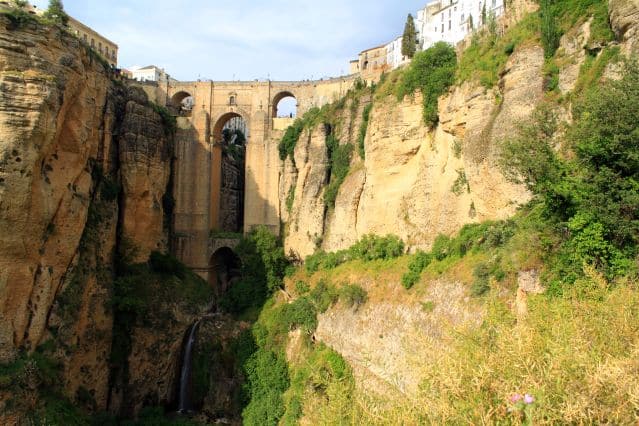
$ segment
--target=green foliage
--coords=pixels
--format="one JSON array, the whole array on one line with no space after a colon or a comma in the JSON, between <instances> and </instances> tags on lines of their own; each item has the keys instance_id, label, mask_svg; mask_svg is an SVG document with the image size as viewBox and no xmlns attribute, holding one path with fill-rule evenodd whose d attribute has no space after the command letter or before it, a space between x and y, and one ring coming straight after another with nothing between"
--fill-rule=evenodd
<instances>
[{"instance_id":1,"label":"green foliage","mask_svg":"<svg viewBox=\"0 0 639 426\"><path fill-rule=\"evenodd\" d=\"M409 268L408 272L403 275L401 279L403 286L407 289L412 288L419 280L421 276L422 271L430 264L433 258L432 254L421 251L418 251L412 258L409 264Z\"/></svg>"},{"instance_id":2,"label":"green foliage","mask_svg":"<svg viewBox=\"0 0 639 426\"><path fill-rule=\"evenodd\" d=\"M349 172L352 149L352 145L348 144L340 144L336 137L331 133L326 139L326 143L328 150L328 155L330 163L330 180L325 189L324 196L324 203L328 208L333 208L339 189Z\"/></svg>"},{"instance_id":3,"label":"green foliage","mask_svg":"<svg viewBox=\"0 0 639 426\"><path fill-rule=\"evenodd\" d=\"M545 61L543 72L544 72L544 90L547 92L557 91L559 86L559 75L560 69L554 61L551 59Z\"/></svg>"},{"instance_id":4,"label":"green foliage","mask_svg":"<svg viewBox=\"0 0 639 426\"><path fill-rule=\"evenodd\" d=\"M462 149L462 141L456 138L455 137L453 144L453 153L455 157L459 159L461 157Z\"/></svg>"},{"instance_id":5,"label":"green foliage","mask_svg":"<svg viewBox=\"0 0 639 426\"><path fill-rule=\"evenodd\" d=\"M404 242L398 237L393 235L379 236L373 234L369 234L364 236L354 245L348 250L351 259L360 259L366 261L395 258L404 254Z\"/></svg>"},{"instance_id":6,"label":"green foliage","mask_svg":"<svg viewBox=\"0 0 639 426\"><path fill-rule=\"evenodd\" d=\"M557 49L558 49L561 36L560 30L558 29L556 11L552 6L555 0L540 0L541 39L544 50L544 54L547 59L553 57Z\"/></svg>"},{"instance_id":7,"label":"green foliage","mask_svg":"<svg viewBox=\"0 0 639 426\"><path fill-rule=\"evenodd\" d=\"M338 353L322 344L314 346L306 357L304 363L295 367L291 372L291 386L285 395L286 411L280 424L287 425L297 425L304 411L304 401L308 401L310 396L317 396L328 404L338 403L339 397L344 398L347 405L351 403L354 387L354 381L350 367ZM339 424L354 424L346 419L348 406L340 406L346 410L337 413L331 413L326 420Z\"/></svg>"},{"instance_id":8,"label":"green foliage","mask_svg":"<svg viewBox=\"0 0 639 426\"><path fill-rule=\"evenodd\" d=\"M16 6L16 7L8 11L4 11L0 12L3 15L7 17L10 21L12 25L7 29L12 30L21 28L26 26L27 24L40 22L37 17L29 13L20 6Z\"/></svg>"},{"instance_id":9,"label":"green foliage","mask_svg":"<svg viewBox=\"0 0 639 426\"><path fill-rule=\"evenodd\" d=\"M316 308L319 313L323 313L327 311L330 306L338 300L339 295L336 289L332 284L325 280L320 280L316 286L311 290L309 297L313 302Z\"/></svg>"},{"instance_id":10,"label":"green foliage","mask_svg":"<svg viewBox=\"0 0 639 426\"><path fill-rule=\"evenodd\" d=\"M56 24L64 26L68 25L69 17L65 11L61 0L49 0L49 4L47 9L44 14L44 18Z\"/></svg>"},{"instance_id":11,"label":"green foliage","mask_svg":"<svg viewBox=\"0 0 639 426\"><path fill-rule=\"evenodd\" d=\"M595 56L591 55L587 55L585 60L580 69L580 74L573 90L573 93L579 96L583 95L585 91L593 87L599 83L607 66L612 63L618 63L620 58L620 48L617 46L610 46L603 49L600 54Z\"/></svg>"},{"instance_id":12,"label":"green foliage","mask_svg":"<svg viewBox=\"0 0 639 426\"><path fill-rule=\"evenodd\" d=\"M281 319L279 320L282 325L289 330L300 328L306 333L310 335L314 332L317 326L317 311L312 299L307 297L301 297L290 303L283 305L280 311Z\"/></svg>"},{"instance_id":13,"label":"green foliage","mask_svg":"<svg viewBox=\"0 0 639 426\"><path fill-rule=\"evenodd\" d=\"M474 280L471 286L471 295L477 297L486 294L490 289L490 278L493 277L498 281L504 280L505 274L500 265L500 258L490 260L490 262L480 263L474 268L473 272Z\"/></svg>"},{"instance_id":14,"label":"green foliage","mask_svg":"<svg viewBox=\"0 0 639 426\"><path fill-rule=\"evenodd\" d=\"M236 314L240 313L251 307L261 306L265 301L267 297L282 286L282 281L288 262L284 254L284 250L278 240L266 227L261 226L254 229L241 240L235 250L241 261L241 279L230 288L220 301L220 306L227 311Z\"/></svg>"},{"instance_id":15,"label":"green foliage","mask_svg":"<svg viewBox=\"0 0 639 426\"><path fill-rule=\"evenodd\" d=\"M365 140L371 113L373 106L371 102L364 107L362 118L362 123L361 123L358 135L358 152L361 159L365 159Z\"/></svg>"},{"instance_id":16,"label":"green foliage","mask_svg":"<svg viewBox=\"0 0 639 426\"><path fill-rule=\"evenodd\" d=\"M165 107L154 103L150 103L151 106L156 113L160 116L165 134L168 137L172 137L175 133L177 129L177 121L176 117L171 114L169 110Z\"/></svg>"},{"instance_id":17,"label":"green foliage","mask_svg":"<svg viewBox=\"0 0 639 426\"><path fill-rule=\"evenodd\" d=\"M466 176L466 172L462 169L458 169L457 172L458 176L450 190L456 195L459 196L465 191L470 194L470 186Z\"/></svg>"},{"instance_id":18,"label":"green foliage","mask_svg":"<svg viewBox=\"0 0 639 426\"><path fill-rule=\"evenodd\" d=\"M276 425L285 411L282 395L289 386L288 368L283 356L272 351L260 349L251 356L244 365L244 372L246 376L246 387L250 401L242 413L244 424L257 426L268 425Z\"/></svg>"},{"instance_id":19,"label":"green foliage","mask_svg":"<svg viewBox=\"0 0 639 426\"><path fill-rule=\"evenodd\" d=\"M295 284L295 289L298 294L299 295L303 295L307 294L310 290L310 286L306 283L303 281L297 281Z\"/></svg>"},{"instance_id":20,"label":"green foliage","mask_svg":"<svg viewBox=\"0 0 639 426\"><path fill-rule=\"evenodd\" d=\"M317 123L317 120L322 116L322 110L315 107L310 110L301 117L295 120L293 124L287 128L284 135L278 145L280 159L283 160L288 157L294 162L294 149L305 127L311 127Z\"/></svg>"},{"instance_id":21,"label":"green foliage","mask_svg":"<svg viewBox=\"0 0 639 426\"><path fill-rule=\"evenodd\" d=\"M520 136L504 145L504 167L511 180L524 182L541 202L546 212L548 221L563 230L563 237L552 264L550 276L552 293L561 293L566 284L571 284L582 275L582 265L587 264L595 267L609 279L635 271L639 228L639 128L636 118L639 113L639 68L635 62L626 67L622 80L607 82L590 90L576 102L573 109L574 121L567 131L563 142L564 148L572 154L566 158L560 158L553 148L556 124L545 111L538 112L531 122L522 127Z\"/></svg>"},{"instance_id":22,"label":"green foliage","mask_svg":"<svg viewBox=\"0 0 639 426\"><path fill-rule=\"evenodd\" d=\"M462 53L457 70L457 81L461 83L465 81L476 80L485 87L491 88L496 85L509 57L518 46L538 37L539 15L535 13L528 16L511 28L500 38L489 32L474 35L470 46Z\"/></svg>"},{"instance_id":23,"label":"green foliage","mask_svg":"<svg viewBox=\"0 0 639 426\"><path fill-rule=\"evenodd\" d=\"M348 249L335 252L330 252L318 251L305 259L305 270L309 273L313 273L319 270L327 270L332 269L348 261L357 260L369 261L383 259L389 259L401 256L404 250L404 244L398 236L389 235L382 237L371 234L363 236L361 240Z\"/></svg>"},{"instance_id":24,"label":"green foliage","mask_svg":"<svg viewBox=\"0 0 639 426\"><path fill-rule=\"evenodd\" d=\"M438 114L437 103L438 99L454 82L454 78L457 62L455 50L445 42L439 42L428 49L415 55L410 65L402 75L400 83L396 89L396 97L400 100L418 90L422 93L424 105L424 122L431 127L438 122Z\"/></svg>"},{"instance_id":25,"label":"green foliage","mask_svg":"<svg viewBox=\"0 0 639 426\"><path fill-rule=\"evenodd\" d=\"M408 14L403 34L401 47L401 51L402 55L408 58L413 58L416 52L417 42L417 34L414 22L413 16L410 14Z\"/></svg>"},{"instance_id":26,"label":"green foliage","mask_svg":"<svg viewBox=\"0 0 639 426\"><path fill-rule=\"evenodd\" d=\"M289 190L286 200L286 207L289 214L291 213L293 206L295 198L295 187L293 184Z\"/></svg>"},{"instance_id":27,"label":"green foliage","mask_svg":"<svg viewBox=\"0 0 639 426\"><path fill-rule=\"evenodd\" d=\"M357 308L366 302L368 298L367 292L360 286L356 284L351 285L347 284L341 287L339 291L339 299L344 302L348 306Z\"/></svg>"}]
</instances>

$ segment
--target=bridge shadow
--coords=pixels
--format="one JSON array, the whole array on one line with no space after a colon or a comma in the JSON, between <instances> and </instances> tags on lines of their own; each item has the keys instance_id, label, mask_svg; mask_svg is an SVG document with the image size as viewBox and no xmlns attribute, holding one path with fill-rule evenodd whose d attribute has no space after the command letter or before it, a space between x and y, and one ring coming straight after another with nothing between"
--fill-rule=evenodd
<instances>
[{"instance_id":1,"label":"bridge shadow","mask_svg":"<svg viewBox=\"0 0 639 426\"><path fill-rule=\"evenodd\" d=\"M173 194L175 200L171 246L172 254L212 285L219 298L233 284L237 263L230 254L234 252L242 234L228 235L216 235L213 231L218 229L217 216L222 209L223 197L219 196L222 184L221 168L214 167L222 162L215 160L214 155L220 155L222 151L202 142L207 139L211 129L207 115L198 116L201 112L195 112L191 118L179 117L175 140L175 161ZM264 164L258 164L257 171L261 175L257 177L247 162L244 173L244 234L259 226L266 226L276 237L279 232L279 213L278 182L270 172L274 166L279 171L279 164L272 164L273 156L268 153L274 148L265 144L249 148L251 138L247 142L247 150L253 148L252 155L264 156ZM273 194L270 200L262 194ZM223 255L218 251L225 249Z\"/></svg>"}]
</instances>

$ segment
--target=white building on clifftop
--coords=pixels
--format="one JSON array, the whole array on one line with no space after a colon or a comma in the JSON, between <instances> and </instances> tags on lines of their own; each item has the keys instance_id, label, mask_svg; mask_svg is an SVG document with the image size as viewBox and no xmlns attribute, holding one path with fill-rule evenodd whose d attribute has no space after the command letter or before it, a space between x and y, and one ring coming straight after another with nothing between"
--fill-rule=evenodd
<instances>
[{"instance_id":1,"label":"white building on clifftop","mask_svg":"<svg viewBox=\"0 0 639 426\"><path fill-rule=\"evenodd\" d=\"M420 40L423 50L428 48L439 41L443 41L454 45L461 41L474 29L486 24L491 17L498 17L504 13L504 0L437 0L429 3L419 13L421 27L419 31Z\"/></svg>"}]
</instances>

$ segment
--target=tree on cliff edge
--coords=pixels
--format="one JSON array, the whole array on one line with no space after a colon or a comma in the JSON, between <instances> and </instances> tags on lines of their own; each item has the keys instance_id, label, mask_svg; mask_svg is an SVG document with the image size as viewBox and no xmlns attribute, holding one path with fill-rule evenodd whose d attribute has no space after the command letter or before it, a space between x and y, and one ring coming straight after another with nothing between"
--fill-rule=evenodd
<instances>
[{"instance_id":1,"label":"tree on cliff edge","mask_svg":"<svg viewBox=\"0 0 639 426\"><path fill-rule=\"evenodd\" d=\"M45 18L46 18L58 24L66 26L68 22L69 18L65 11L61 0L50 0L48 8L44 14Z\"/></svg>"},{"instance_id":2,"label":"tree on cliff edge","mask_svg":"<svg viewBox=\"0 0 639 426\"><path fill-rule=\"evenodd\" d=\"M402 55L408 58L412 58L416 52L417 35L413 18L411 14L409 14L405 25L402 42L402 47L401 51Z\"/></svg>"}]
</instances>

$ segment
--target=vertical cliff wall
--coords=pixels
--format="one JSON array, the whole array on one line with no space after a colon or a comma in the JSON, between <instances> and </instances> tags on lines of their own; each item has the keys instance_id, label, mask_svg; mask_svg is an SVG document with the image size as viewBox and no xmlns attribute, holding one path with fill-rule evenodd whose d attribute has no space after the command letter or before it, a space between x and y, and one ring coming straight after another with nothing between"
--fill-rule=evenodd
<instances>
[{"instance_id":1,"label":"vertical cliff wall","mask_svg":"<svg viewBox=\"0 0 639 426\"><path fill-rule=\"evenodd\" d=\"M72 399L81 387L92 395L99 409L106 409L109 389L109 359L111 348L113 313L110 304L113 292L114 258L123 240L137 248L133 261L147 260L151 250L165 250L168 239L163 203L170 177L172 149L169 123L149 103L141 90L129 88L118 82L97 56L73 36L60 29L30 22L18 25L4 15L0 17L0 363L11 362L21 350L31 351L48 340L54 342L55 356L63 365L64 388Z\"/></svg>"}]
</instances>

